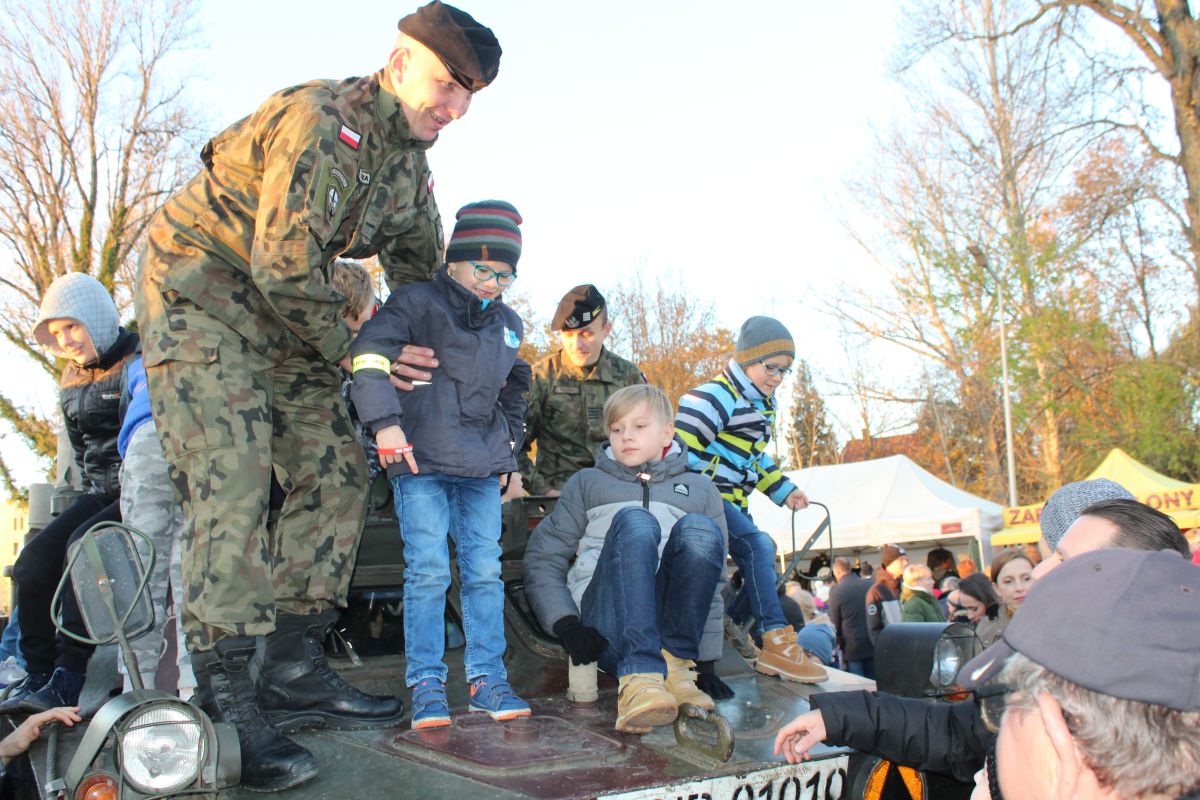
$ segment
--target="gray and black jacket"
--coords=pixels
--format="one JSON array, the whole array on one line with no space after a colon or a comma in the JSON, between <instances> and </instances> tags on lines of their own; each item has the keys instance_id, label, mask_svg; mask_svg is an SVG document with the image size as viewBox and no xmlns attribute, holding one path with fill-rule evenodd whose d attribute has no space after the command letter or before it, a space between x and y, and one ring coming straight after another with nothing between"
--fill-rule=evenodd
<instances>
[{"instance_id":1,"label":"gray and black jacket","mask_svg":"<svg viewBox=\"0 0 1200 800\"><path fill-rule=\"evenodd\" d=\"M360 420L373 434L390 425L401 425L413 450L419 470L463 477L482 477L516 471L515 450L520 448L524 435L525 393L530 383L530 366L516 356L524 328L518 315L498 299L485 306L478 297L451 279L443 266L431 282L405 285L393 292L379 312L364 325L351 350L354 368L353 403ZM390 364L409 343L432 348L439 363L429 385L415 387L412 392L400 392L390 384ZM388 478L409 473L404 461L388 466Z\"/></svg>"},{"instance_id":2,"label":"gray and black jacket","mask_svg":"<svg viewBox=\"0 0 1200 800\"><path fill-rule=\"evenodd\" d=\"M714 484L702 475L688 471L686 451L677 439L663 460L636 468L625 467L613 458L608 444L596 451L596 467L581 470L568 479L551 514L544 518L530 536L524 560L525 593L544 630L552 630L556 622L568 616L580 617L580 602L593 574L605 540L617 512L626 507L644 507L658 519L662 532L658 550L660 559L672 526L687 513L698 513L712 518L721 532L727 553L728 533L724 519L723 502ZM721 582L715 591L699 648L699 660L715 660L721 656L723 642ZM639 471L651 475L649 482L638 480Z\"/></svg>"},{"instance_id":3,"label":"gray and black jacket","mask_svg":"<svg viewBox=\"0 0 1200 800\"><path fill-rule=\"evenodd\" d=\"M60 377L60 405L68 438L87 493L99 495L111 500L119 496L120 488L119 478L121 459L118 449L118 437L125 411L122 399L128 363L140 353L139 336L120 327L115 343L99 356L97 361L83 367L71 361L64 368Z\"/></svg>"}]
</instances>

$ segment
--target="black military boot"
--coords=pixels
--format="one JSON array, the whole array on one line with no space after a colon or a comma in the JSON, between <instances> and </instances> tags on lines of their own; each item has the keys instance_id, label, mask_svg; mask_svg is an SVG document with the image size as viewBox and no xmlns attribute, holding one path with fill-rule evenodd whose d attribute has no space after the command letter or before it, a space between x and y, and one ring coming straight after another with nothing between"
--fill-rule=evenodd
<instances>
[{"instance_id":1,"label":"black military boot","mask_svg":"<svg viewBox=\"0 0 1200 800\"><path fill-rule=\"evenodd\" d=\"M259 686L259 702L268 720L280 730L288 732L309 726L343 730L383 729L398 726L405 718L405 707L399 698L369 695L353 687L328 665L323 646L326 633L337 617L337 612L332 610L319 615L278 614L275 632L267 636Z\"/></svg>"},{"instance_id":2,"label":"black military boot","mask_svg":"<svg viewBox=\"0 0 1200 800\"><path fill-rule=\"evenodd\" d=\"M252 791L271 792L287 789L314 778L318 773L317 764L309 751L282 735L269 724L258 706L256 688L248 667L256 649L253 637L232 637L224 639L212 650L192 654L191 659L197 682L194 700L214 721L234 723L238 733L241 753L241 786Z\"/></svg>"}]
</instances>

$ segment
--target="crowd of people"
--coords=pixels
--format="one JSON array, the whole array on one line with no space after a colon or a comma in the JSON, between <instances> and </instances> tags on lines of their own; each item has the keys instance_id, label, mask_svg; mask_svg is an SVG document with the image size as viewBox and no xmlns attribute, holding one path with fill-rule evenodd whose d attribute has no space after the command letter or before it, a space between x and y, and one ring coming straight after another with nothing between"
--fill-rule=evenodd
<instances>
[{"instance_id":1,"label":"crowd of people","mask_svg":"<svg viewBox=\"0 0 1200 800\"><path fill-rule=\"evenodd\" d=\"M46 292L33 336L65 363L59 401L85 491L22 552L15 569L26 677L9 692L0 712L30 716L0 747L3 760L29 745L46 722L75 723L90 650L73 593L63 593L62 634L55 633L50 604L69 546L96 522L123 520L151 535L144 552L158 624L135 642L141 683L154 686L167 619L178 622L177 692L239 731L244 787L276 792L317 776L316 759L287 733L312 725L336 729L437 728L453 724L443 632L453 542L461 591L467 709L503 722L533 713L508 681L500 563L501 503L528 490L558 500L530 536L523 563L526 595L538 619L577 664L595 664L618 679L616 729L637 735L673 721L683 703L710 709L735 692L715 671L729 629L749 634L745 652L758 672L801 683L821 683L833 664L872 679L877 638L887 624L965 620L991 648L967 680L982 694L999 668L1008 707L994 740L985 704L931 704L866 692L813 694L812 710L780 730L776 750L790 761L802 760L817 741L840 743L967 780L980 769L994 799L1031 778L1019 764L1041 758L1067 797L1097 788L1180 795L1200 765L1194 568L1160 552L1120 553L1105 548L1188 551L1176 527L1114 485L1067 486L1046 505L1044 561L1014 550L995 557L986 576L940 547L920 566L897 544L881 548L878 570L834 558L827 603L796 587L778 586L774 542L750 516L748 498L756 490L793 511L809 501L769 457L778 390L797 356L793 337L778 320L758 315L743 322L727 368L673 403L635 367L604 346L613 324L606 300L593 284L568 290L552 318L561 348L532 366L518 357L525 327L502 295L518 279L523 217L508 201L486 199L462 207L445 242L425 152L497 76L502 49L492 31L461 10L436 0L404 17L384 68L366 78L312 82L283 90L205 145L202 170L166 203L149 228L135 295L138 334L121 326L113 299L99 282L84 274L63 275ZM411 700L365 694L328 666L322 643L347 598L371 479L382 473L389 482L403 542L405 682ZM1134 747L1167 747L1176 765L1144 780L1106 756L1104 731L1086 735L1092 714L1123 713ZM1091 626L1098 618L1112 630L1056 648L1042 629ZM1179 666L1175 678L1149 686L1143 679L1170 643ZM377 255L392 292L381 305L360 259ZM1155 624L1138 626L1129 615L1153 600ZM1099 649L1120 645L1137 656L1115 660ZM1104 663L1096 675L1078 667L1088 660ZM741 582L726 586L730 557Z\"/></svg>"}]
</instances>

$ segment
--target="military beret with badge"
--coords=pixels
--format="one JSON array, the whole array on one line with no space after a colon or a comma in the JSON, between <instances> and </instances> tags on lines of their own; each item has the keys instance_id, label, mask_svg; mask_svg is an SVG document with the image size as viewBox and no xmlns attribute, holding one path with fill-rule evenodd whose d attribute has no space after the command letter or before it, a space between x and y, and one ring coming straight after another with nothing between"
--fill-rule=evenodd
<instances>
[{"instance_id":1,"label":"military beret with badge","mask_svg":"<svg viewBox=\"0 0 1200 800\"><path fill-rule=\"evenodd\" d=\"M584 284L574 288L563 297L551 321L551 331L582 329L599 317L606 307L605 299L592 284Z\"/></svg>"},{"instance_id":2,"label":"military beret with badge","mask_svg":"<svg viewBox=\"0 0 1200 800\"><path fill-rule=\"evenodd\" d=\"M434 0L398 22L400 31L425 45L439 57L456 82L472 92L478 91L491 83L497 76L502 49L491 29L478 23L471 15L453 6Z\"/></svg>"}]
</instances>

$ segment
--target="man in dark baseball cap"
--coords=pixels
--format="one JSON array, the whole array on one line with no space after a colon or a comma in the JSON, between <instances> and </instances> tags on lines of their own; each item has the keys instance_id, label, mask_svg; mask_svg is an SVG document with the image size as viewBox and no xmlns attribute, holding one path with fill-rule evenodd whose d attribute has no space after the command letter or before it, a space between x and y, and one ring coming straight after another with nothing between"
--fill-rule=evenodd
<instances>
[{"instance_id":1,"label":"man in dark baseball cap","mask_svg":"<svg viewBox=\"0 0 1200 800\"><path fill-rule=\"evenodd\" d=\"M1200 571L1177 552L1111 549L1090 551L1070 559L1035 584L998 642L964 666L958 681L980 697L985 722L999 731L995 746L975 781L989 787L992 799L1030 797L1102 798L1181 797L1200 788Z\"/></svg>"}]
</instances>

